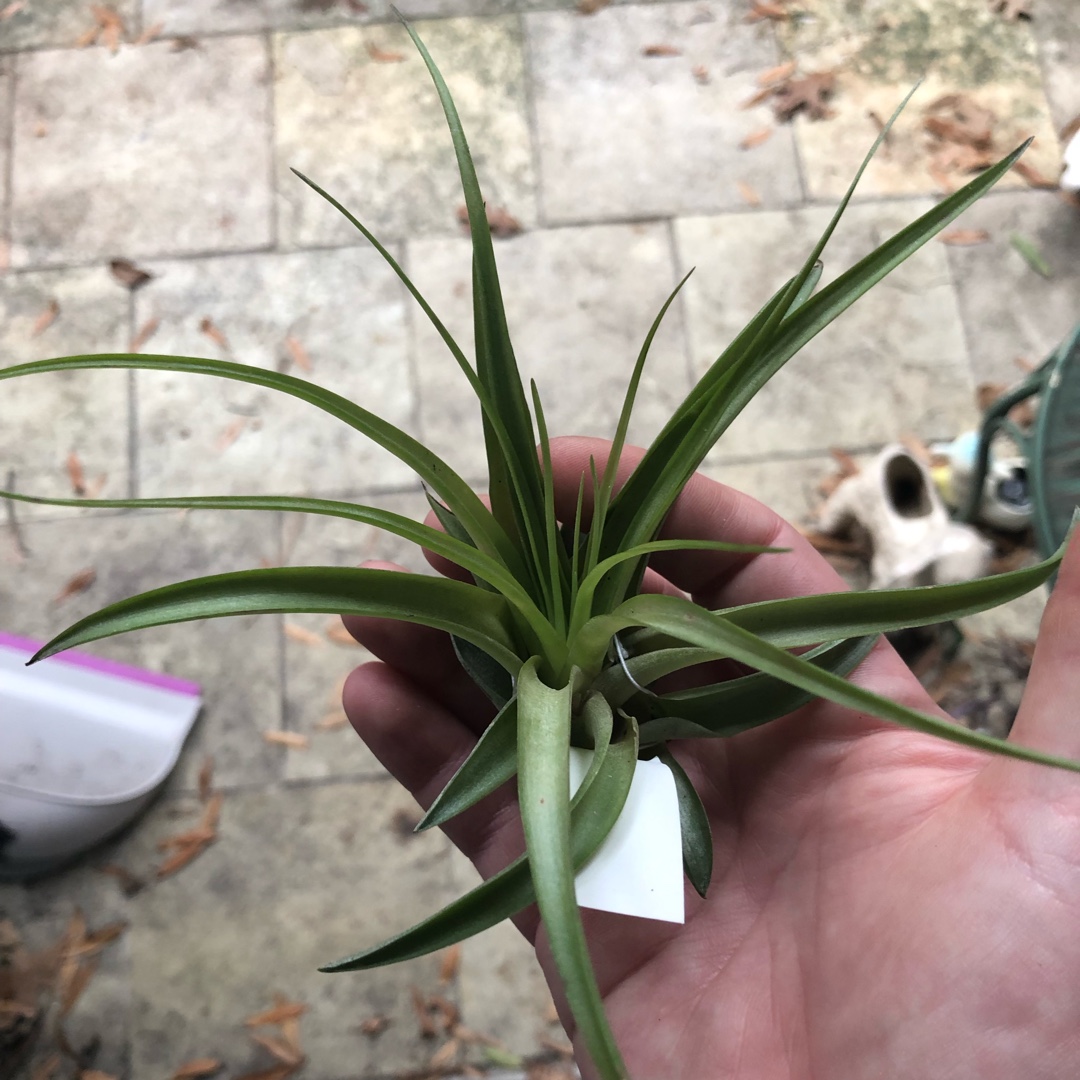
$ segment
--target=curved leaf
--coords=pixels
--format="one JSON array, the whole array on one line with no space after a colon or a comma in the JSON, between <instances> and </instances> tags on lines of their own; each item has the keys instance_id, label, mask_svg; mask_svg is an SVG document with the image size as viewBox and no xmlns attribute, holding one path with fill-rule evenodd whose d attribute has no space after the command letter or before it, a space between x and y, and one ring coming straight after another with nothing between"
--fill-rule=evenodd
<instances>
[{"instance_id":1,"label":"curved leaf","mask_svg":"<svg viewBox=\"0 0 1080 1080\"><path fill-rule=\"evenodd\" d=\"M674 775L679 806L684 871L688 879L701 897L706 898L712 874L714 853L711 828L707 814L699 796L690 779L677 760L665 746L660 746L658 756Z\"/></svg>"},{"instance_id":2,"label":"curved leaf","mask_svg":"<svg viewBox=\"0 0 1080 1080\"><path fill-rule=\"evenodd\" d=\"M454 580L387 570L332 567L276 567L214 575L163 587L117 602L79 621L53 638L32 658L33 662L100 638L152 626L231 615L299 612L366 615L412 622L457 634L483 649L514 673L521 663L507 625L509 609L503 597Z\"/></svg>"}]
</instances>

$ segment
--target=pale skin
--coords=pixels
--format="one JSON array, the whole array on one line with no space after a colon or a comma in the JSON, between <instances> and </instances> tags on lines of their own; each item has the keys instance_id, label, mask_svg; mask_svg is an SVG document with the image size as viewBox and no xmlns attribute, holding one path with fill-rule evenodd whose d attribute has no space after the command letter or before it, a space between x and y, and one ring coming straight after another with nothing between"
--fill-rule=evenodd
<instances>
[{"instance_id":1,"label":"pale skin","mask_svg":"<svg viewBox=\"0 0 1080 1080\"><path fill-rule=\"evenodd\" d=\"M585 911L590 947L612 1028L634 1080L1052 1080L1080 1077L1080 775L980 753L821 702L735 739L672 744L706 804L715 840L714 873L707 901L688 888L684 927ZM384 764L427 807L467 754L491 711L461 671L443 634L401 623L348 618L349 630L381 660L354 670L345 687L344 706L356 730ZM670 514L663 535L790 547L791 553L749 556L686 551L655 558L650 588L677 587L708 608L844 588L835 572L792 527L755 500L700 476L691 481ZM1031 673L1011 739L1040 750L1080 760L1080 535L1071 544L1042 622ZM520 828L508 788L448 825L449 838L488 876L521 851ZM882 640L854 675L854 682L922 711L941 713L891 647ZM602 467L606 443L563 438L552 448L561 515L569 516L591 453ZM574 1033L534 911L517 922L537 950L569 1031ZM626 450L620 475L625 476L641 452Z\"/></svg>"}]
</instances>

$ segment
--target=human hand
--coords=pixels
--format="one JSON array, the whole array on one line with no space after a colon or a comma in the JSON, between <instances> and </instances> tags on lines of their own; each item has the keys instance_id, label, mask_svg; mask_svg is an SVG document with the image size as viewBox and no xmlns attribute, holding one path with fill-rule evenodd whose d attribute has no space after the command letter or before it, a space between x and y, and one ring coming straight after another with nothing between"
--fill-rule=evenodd
<instances>
[{"instance_id":1,"label":"human hand","mask_svg":"<svg viewBox=\"0 0 1080 1080\"><path fill-rule=\"evenodd\" d=\"M990 756L818 701L789 716L729 739L673 743L673 751L695 783L711 820L715 848L713 880L706 901L687 888L687 924L678 926L589 911L582 913L608 1016L632 1076L640 1080L802 1078L1063 1078L1080 1076L1080 777L1024 762ZM348 629L382 661L357 668L346 683L343 702L353 725L384 764L427 808L466 756L492 713L485 699L459 667L445 635L404 623L349 618ZM654 556L651 588L680 588L708 608L842 589L841 579L795 530L755 500L696 476L673 506L663 536L789 547L792 553L751 556L695 551ZM1042 624L1031 673L1012 738L1047 752L1080 758L1080 536L1070 545ZM487 877L520 853L523 843L509 786L445 826L452 840ZM883 639L852 676L854 682L920 710L941 714L911 673ZM552 444L560 517L570 516L591 453L601 468L607 444L565 438ZM536 948L573 1036L535 909L516 920ZM625 451L620 476L624 479L641 452Z\"/></svg>"}]
</instances>

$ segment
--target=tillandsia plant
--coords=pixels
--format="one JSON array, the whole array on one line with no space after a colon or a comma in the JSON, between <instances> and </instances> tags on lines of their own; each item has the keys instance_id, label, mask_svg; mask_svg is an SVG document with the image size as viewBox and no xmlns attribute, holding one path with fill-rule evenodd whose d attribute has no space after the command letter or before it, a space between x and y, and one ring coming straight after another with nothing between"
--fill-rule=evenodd
<instances>
[{"instance_id":1,"label":"tillandsia plant","mask_svg":"<svg viewBox=\"0 0 1080 1080\"><path fill-rule=\"evenodd\" d=\"M451 634L461 663L494 704L496 716L418 827L443 824L515 776L527 853L444 910L386 942L324 968L336 972L373 968L447 947L537 903L564 992L597 1076L620 1078L627 1073L604 1013L575 896L575 873L599 848L620 815L639 759L659 756L673 769L679 794L685 873L703 896L711 878L712 845L707 817L692 785L667 748L676 739L724 738L770 722L818 697L970 747L1080 772L1080 765L972 731L876 695L846 680L881 633L960 617L1005 602L1048 581L1063 552L1035 566L960 585L808 596L709 611L682 597L641 592L645 566L653 553L682 549L773 552L719 542L657 539L667 513L710 449L755 393L811 338L990 188L1017 161L1023 146L930 210L819 291L820 256L854 191L857 175L825 232L799 269L753 317L687 396L620 488L614 483L634 400L651 342L684 277L653 320L632 370L609 458L582 479L572 520L557 520L548 433L536 385L525 392L510 341L485 207L460 119L446 84L423 44L408 28L434 82L449 125L467 206L472 245L475 364L467 357L391 255L361 223L310 179L299 177L334 206L376 247L430 319L474 392L481 410L490 481L490 507L444 462L407 434L350 401L297 377L234 363L187 357L111 354L68 357L0 369L0 380L63 369L138 368L209 375L271 388L312 404L390 450L422 478L441 530L374 507L321 499L271 496L88 500L39 499L3 491L4 497L59 505L274 510L336 516L388 530L452 562L469 574L472 582L370 568L276 567L204 577L139 594L79 621L44 646L34 660L110 635L167 623L238 614L312 612L364 615L419 623ZM748 674L673 694L650 688L664 676L726 657L753 670ZM570 746L592 750L586 776L570 797Z\"/></svg>"}]
</instances>

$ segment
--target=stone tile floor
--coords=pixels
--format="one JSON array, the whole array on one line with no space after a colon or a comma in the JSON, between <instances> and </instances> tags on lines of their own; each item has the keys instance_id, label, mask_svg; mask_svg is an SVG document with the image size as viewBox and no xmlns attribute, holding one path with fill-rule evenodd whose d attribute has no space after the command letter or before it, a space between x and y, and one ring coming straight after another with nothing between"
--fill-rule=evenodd
<instances>
[{"instance_id":1,"label":"stone tile floor","mask_svg":"<svg viewBox=\"0 0 1080 1080\"><path fill-rule=\"evenodd\" d=\"M208 355L301 372L428 440L470 479L483 483L474 415L449 357L398 283L360 238L288 170L296 166L338 196L387 243L464 344L470 342L467 245L459 233L452 153L426 76L383 0L113 0L123 29L114 48L87 0L26 0L0 8L0 366L54 355L122 349L141 336L144 350ZM880 122L919 75L928 79L865 180L825 262L833 276L941 196L921 124L930 101L960 91L993 110L995 151L1035 134L1029 161L1047 178L1057 177L1058 131L1080 112L1080 18L1074 0L1033 0L1031 21L1005 22L983 0L791 1L791 22L748 21L749 0L617 3L586 17L568 0L404 0L457 96L487 196L526 229L497 247L522 367L542 384L552 430L609 434L637 344L666 294L692 264L699 268L659 334L634 437L646 441L672 405L807 249ZM318 976L315 965L411 923L475 879L441 836L407 837L409 801L347 729L321 731L338 681L363 654L326 639L323 617L237 619L161 629L101 644L95 651L200 681L207 697L202 719L165 794L135 829L72 869L34 885L0 887L0 908L35 946L54 940L78 906L92 925L127 922L66 1024L74 1045L101 1037L94 1067L123 1080L157 1080L194 1056L220 1057L231 1077L269 1064L242 1024L280 992L311 1006L302 1023L307 1080L394 1076L427 1063L440 1044L418 1037L410 988L452 997L468 1025L527 1055L560 1033L547 1022L547 993L526 947L506 926L466 944L458 973L442 985L437 957L366 976ZM975 422L974 384L1017 377L1017 358L1040 359L1080 317L1080 210L1013 175L958 223L990 234L972 248L933 244L804 351L733 427L708 471L805 520L834 445L862 455L905 434L945 439ZM393 459L296 403L188 377L111 372L6 383L0 389L0 474L30 493L66 495L71 452L103 497L197 493L337 493L413 514L423 509L416 483ZM369 556L414 559L391 539L328 521L160 512L102 514L74 534L73 511L19 506L22 555L10 526L0 526L0 627L40 638L109 601L180 577L268 563L352 563ZM219 842L183 871L128 899L100 867L111 862L152 876L158 840L193 820L198 769L211 754L225 799ZM832 119L776 124L768 101L746 109L760 74L792 58L802 73L837 68ZM131 293L106 268L122 257L154 275ZM262 731L281 728L312 736L306 752L266 744ZM1017 633L1030 633L1041 609L1036 597L1003 616ZM1031 240L1051 269L1040 277L1010 242L1015 233ZM98 573L89 590L56 603L64 581L88 566ZM391 1021L383 1035L363 1035L361 1022L381 1014Z\"/></svg>"}]
</instances>

